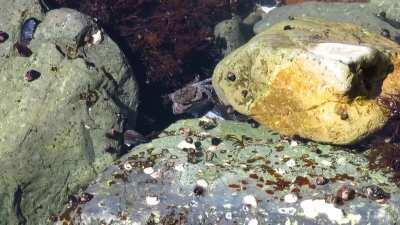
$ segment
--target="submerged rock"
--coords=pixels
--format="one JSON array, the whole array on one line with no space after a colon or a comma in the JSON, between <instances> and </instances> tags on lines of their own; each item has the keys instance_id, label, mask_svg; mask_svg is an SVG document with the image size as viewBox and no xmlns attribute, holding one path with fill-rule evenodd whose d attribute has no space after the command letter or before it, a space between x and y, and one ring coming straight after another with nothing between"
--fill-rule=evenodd
<instances>
[{"instance_id":1,"label":"submerged rock","mask_svg":"<svg viewBox=\"0 0 400 225\"><path fill-rule=\"evenodd\" d=\"M371 33L365 29L351 24L343 23L324 22L311 19L285 21L275 25L256 36L243 46L222 60L215 69L213 76L213 85L218 96L224 104L230 105L242 114L250 116L258 122L283 134L291 136L296 135L316 141L337 144L349 144L357 142L383 127L389 119L390 115L385 107L381 106L377 100L379 96L390 94L398 94L400 70L400 47L395 43L377 34Z\"/></svg>"},{"instance_id":2,"label":"submerged rock","mask_svg":"<svg viewBox=\"0 0 400 225\"><path fill-rule=\"evenodd\" d=\"M117 115L122 109L129 112L129 121L133 126L137 107L137 86L130 67L116 44L106 35L101 43L77 46L75 37L83 31L87 25L92 24L92 19L71 9L63 9L51 11L46 15L40 14L39 2L1 1L1 29L10 34L10 39L0 45L0 164L0 224L46 224L50 213L57 212L64 203L59 201L66 198L72 192L76 192L91 180L101 171L112 162L113 158L103 150L108 141L103 134L119 122ZM28 44L33 53L30 57L20 57L12 48L13 43L19 39L20 30L25 18L35 17L42 20ZM81 55L69 55L64 49L80 49L73 52ZM17 2L21 5L10 8L11 2ZM19 6L26 6L27 10L20 10ZM36 14L32 15L31 9L37 9ZM14 11L11 16L7 11ZM5 12L2 6L7 6Z\"/></svg>"},{"instance_id":3,"label":"submerged rock","mask_svg":"<svg viewBox=\"0 0 400 225\"><path fill-rule=\"evenodd\" d=\"M93 199L75 208L78 213L69 221L68 210L61 214L60 224L67 221L80 225L99 224L127 225L148 224L309 224L395 224L399 222L400 193L398 187L389 181L390 173L380 170L372 171L368 169L368 162L363 154L352 153L347 149L309 142L305 143L281 139L279 135L263 127L255 129L248 124L229 121L219 121L216 127L206 131L199 126L199 120L183 120L167 128L161 136L150 143L139 146L103 172L85 191L93 195ZM364 194L364 190L379 184L379 188L391 195L385 202L378 202ZM330 202L330 195L335 201L336 193L347 186L353 195L342 203ZM315 185L314 180L323 174L330 182L323 185ZM190 138L195 143L200 142L192 146L186 141ZM211 141L217 137L222 141L217 144Z\"/></svg>"}]
</instances>

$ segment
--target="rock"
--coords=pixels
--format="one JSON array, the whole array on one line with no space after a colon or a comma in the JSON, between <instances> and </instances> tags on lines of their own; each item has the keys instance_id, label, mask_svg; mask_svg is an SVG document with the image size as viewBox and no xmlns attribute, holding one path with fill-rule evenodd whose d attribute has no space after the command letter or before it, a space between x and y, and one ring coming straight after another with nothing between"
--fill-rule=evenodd
<instances>
[{"instance_id":1,"label":"rock","mask_svg":"<svg viewBox=\"0 0 400 225\"><path fill-rule=\"evenodd\" d=\"M355 143L383 127L389 119L389 114L387 109L377 102L377 97L389 94L398 94L400 70L400 46L389 40L355 25L345 23L323 22L313 18L302 20L297 19L279 23L251 39L249 42L226 57L215 68L213 76L213 85L220 100L226 105L230 105L240 113L250 116L258 122L288 136L297 135L304 138L316 141L337 144L348 144Z\"/></svg>"},{"instance_id":2,"label":"rock","mask_svg":"<svg viewBox=\"0 0 400 225\"><path fill-rule=\"evenodd\" d=\"M253 12L252 12L247 16L243 19L242 23L247 26L253 27L255 23L256 23L262 19L262 14L261 10L258 9Z\"/></svg>"},{"instance_id":3,"label":"rock","mask_svg":"<svg viewBox=\"0 0 400 225\"><path fill-rule=\"evenodd\" d=\"M10 40L0 45L3 56L0 62L0 118L0 168L2 172L0 176L0 224L46 224L50 214L58 212L63 204L61 200L66 199L70 193L77 192L113 161L113 157L104 152L104 148L109 141L105 137L105 132L119 123L117 114L124 110L129 114L128 125L134 127L138 101L138 89L130 67L116 44L105 33L103 42L96 44L83 43L78 49L74 38L90 25L94 25L90 18L71 9L62 9L51 11L46 15L41 15L36 1L21 1L0 1L1 7L1 25L6 24L2 29L10 33ZM30 57L19 57L10 46L18 39L19 29L25 18L33 16L43 21L39 25L29 46L33 53ZM41 75L29 82L24 79L25 74L32 69ZM76 55L71 55L64 51L70 47L75 47Z\"/></svg>"},{"instance_id":4,"label":"rock","mask_svg":"<svg viewBox=\"0 0 400 225\"><path fill-rule=\"evenodd\" d=\"M374 13L378 14L382 12L385 12L385 17L391 21L397 23L397 26L400 26L400 18L399 19L400 11L400 2L396 0L370 0L371 8L376 12ZM400 27L396 28L400 29Z\"/></svg>"},{"instance_id":5,"label":"rock","mask_svg":"<svg viewBox=\"0 0 400 225\"><path fill-rule=\"evenodd\" d=\"M254 28L254 32L258 34L269 27L277 23L288 19L289 16L300 19L306 17L313 17L335 22L346 22L355 24L363 27L373 32L380 33L385 29L389 31L392 38L400 34L400 27L395 27L378 17L377 14L381 12L377 11L378 6L364 3L352 3L350 4L336 3L308 2L300 4L279 7L266 14L262 20L255 24ZM400 11L396 14L399 15ZM381 11L382 7L380 7Z\"/></svg>"},{"instance_id":6,"label":"rock","mask_svg":"<svg viewBox=\"0 0 400 225\"><path fill-rule=\"evenodd\" d=\"M214 31L214 35L217 39L217 42L221 45L222 53L225 56L245 43L250 35L248 31L249 31L242 23L240 17L235 16L231 19L222 21L216 25Z\"/></svg>"},{"instance_id":7,"label":"rock","mask_svg":"<svg viewBox=\"0 0 400 225\"><path fill-rule=\"evenodd\" d=\"M103 172L85 191L94 195L93 200L79 206L80 215L73 218L72 223L84 225L95 224L122 224L126 225L143 224L308 224L394 224L399 222L400 191L397 186L388 180L389 173L379 170L373 171L368 169L368 162L362 153L354 154L347 149L309 142L292 147L289 141L282 139L275 133L263 127L255 129L244 123L228 121L219 121L218 126L206 132L198 126L199 120L181 120L166 129L162 135L150 143L138 146L132 151ZM392 196L383 205L359 195L341 205L330 204L324 200L326 195L333 194L344 185L348 185L360 192L364 186L377 184ZM203 152L199 151L195 161L190 160L190 151L176 147L186 138L180 133L183 129L191 131L191 138L201 142ZM312 181L322 173L332 181L324 186L315 186ZM213 137L220 137L223 141L211 152L207 151ZM285 164L289 160L295 160L298 166L290 168ZM127 163L133 164L133 169L128 171L122 166ZM152 175L145 172L145 168L153 167ZM65 219L69 214L63 214ZM156 172L160 176L153 176Z\"/></svg>"}]
</instances>

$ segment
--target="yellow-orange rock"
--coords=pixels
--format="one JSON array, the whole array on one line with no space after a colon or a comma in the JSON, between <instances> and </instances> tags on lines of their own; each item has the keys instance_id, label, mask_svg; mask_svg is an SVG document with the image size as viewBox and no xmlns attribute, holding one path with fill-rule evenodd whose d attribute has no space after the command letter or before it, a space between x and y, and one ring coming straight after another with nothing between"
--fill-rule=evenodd
<instances>
[{"instance_id":1,"label":"yellow-orange rock","mask_svg":"<svg viewBox=\"0 0 400 225\"><path fill-rule=\"evenodd\" d=\"M378 97L390 94L400 94L400 46L388 39L351 24L326 22L310 18L301 20L297 19L283 22L275 25L256 36L246 44L223 59L216 67L213 76L213 85L220 100L227 105L232 105L238 112L250 116L262 124L286 135L297 135L315 141L336 144L352 144L362 139L383 127L389 120L388 110L377 101Z\"/></svg>"}]
</instances>

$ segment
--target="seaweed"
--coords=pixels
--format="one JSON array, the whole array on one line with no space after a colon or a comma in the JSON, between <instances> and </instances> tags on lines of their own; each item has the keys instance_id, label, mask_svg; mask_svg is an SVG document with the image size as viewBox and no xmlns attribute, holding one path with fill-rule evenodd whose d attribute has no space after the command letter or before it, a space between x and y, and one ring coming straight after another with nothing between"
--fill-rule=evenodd
<instances>
[{"instance_id":1,"label":"seaweed","mask_svg":"<svg viewBox=\"0 0 400 225\"><path fill-rule=\"evenodd\" d=\"M219 21L230 18L233 13L245 16L254 6L254 1L250 0L233 1L219 0L172 0L168 1L148 0L85 0L81 1L67 0L52 0L47 1L60 7L67 7L76 9L97 19L110 35L121 44L125 52L134 56L142 68L141 80L148 83L154 83L165 88L165 92L179 87L193 79L195 75L209 76L208 72L213 68L219 56L215 49L214 43L213 28Z\"/></svg>"},{"instance_id":2,"label":"seaweed","mask_svg":"<svg viewBox=\"0 0 400 225\"><path fill-rule=\"evenodd\" d=\"M373 143L372 148L368 151L367 158L369 161L369 168L372 170L379 170L377 169L386 170L392 173L391 181L395 183L396 185L400 186L400 144L396 143L387 143L383 141Z\"/></svg>"},{"instance_id":3,"label":"seaweed","mask_svg":"<svg viewBox=\"0 0 400 225\"><path fill-rule=\"evenodd\" d=\"M100 26L116 41L127 57L140 87L140 96L144 96L146 100L141 103L139 110L137 129L145 135L155 130L161 131L176 119L168 106L169 102L162 97L184 86L198 76L202 79L210 77L213 69L222 56L213 34L214 26L220 21L231 18L233 13L243 17L255 8L255 0L238 0L234 1L222 0L171 0L167 1L149 0L84 0L80 1L70 0L46 0L47 5L72 8L96 18ZM163 106L165 107L154 107L154 105Z\"/></svg>"}]
</instances>

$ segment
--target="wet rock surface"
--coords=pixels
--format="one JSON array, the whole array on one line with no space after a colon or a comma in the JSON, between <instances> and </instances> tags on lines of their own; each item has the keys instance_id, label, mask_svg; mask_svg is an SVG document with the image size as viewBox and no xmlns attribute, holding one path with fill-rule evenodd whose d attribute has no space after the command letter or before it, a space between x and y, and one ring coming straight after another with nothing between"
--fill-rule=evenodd
<instances>
[{"instance_id":1,"label":"wet rock surface","mask_svg":"<svg viewBox=\"0 0 400 225\"><path fill-rule=\"evenodd\" d=\"M396 23L396 21L393 17L393 11L395 10L395 6L400 3L391 2L390 3L379 0L369 4L365 3L352 3L348 4L338 3L308 2L300 4L290 5L279 7L269 12L268 14L264 15L262 20L255 24L254 29L254 33L259 33L269 27L290 17L298 18L313 17L331 21L352 23L363 27L375 33L380 33L384 30L387 30L391 35L392 40L393 38L400 34L400 27ZM398 7L397 15L398 15L400 7ZM380 14L384 15L384 17L378 15Z\"/></svg>"},{"instance_id":2,"label":"wet rock surface","mask_svg":"<svg viewBox=\"0 0 400 225\"><path fill-rule=\"evenodd\" d=\"M277 24L254 37L247 43L219 62L214 71L213 78L213 86L220 100L226 105L230 105L237 111L254 119L258 122L279 132L286 135L296 135L316 141L337 144L350 144L355 143L382 128L390 118L387 108L380 105L377 97L391 94L398 95L399 79L399 59L400 46L386 38L360 27L346 23L325 22L314 18L301 19L289 20Z\"/></svg>"},{"instance_id":3,"label":"wet rock surface","mask_svg":"<svg viewBox=\"0 0 400 225\"><path fill-rule=\"evenodd\" d=\"M217 121L216 127L206 130L199 126L200 120L182 120L166 129L162 135L150 143L138 146L133 151L116 162L101 174L85 191L93 195L93 199L77 207L72 220L74 224L243 224L395 224L399 222L399 209L400 199L398 187L388 179L392 173L382 170L369 170L368 161L364 153L355 153L350 149L320 144L285 139L265 128L252 128L247 124L225 121ZM61 219L66 223L70 215L64 213Z\"/></svg>"},{"instance_id":4,"label":"wet rock surface","mask_svg":"<svg viewBox=\"0 0 400 225\"><path fill-rule=\"evenodd\" d=\"M63 204L62 200L69 194L77 191L84 186L113 161L112 156L103 151L106 144L117 145L104 137L105 132L119 123L117 114L123 111L129 114L128 124L133 128L138 104L137 85L123 54L115 43L103 32L101 41L91 41L85 37L99 39L94 35L99 33L86 33L86 29L95 27L94 20L72 9L62 9L51 11L46 15L42 14L38 1L0 1L0 30L7 32L9 36L8 40L0 44L0 118L0 168L2 172L0 176L0 224L47 224L49 213L57 211ZM21 28L25 20L33 17L41 22L34 32L32 39L22 45L31 51L31 56L22 55L12 46L21 39ZM78 37L82 37L83 42L79 42Z\"/></svg>"},{"instance_id":5,"label":"wet rock surface","mask_svg":"<svg viewBox=\"0 0 400 225\"><path fill-rule=\"evenodd\" d=\"M221 46L223 56L227 55L248 41L252 35L252 31L250 30L250 26L246 26L242 21L240 17L236 16L229 20L225 20L221 22L216 25L214 31L214 36L216 37L217 43Z\"/></svg>"}]
</instances>

